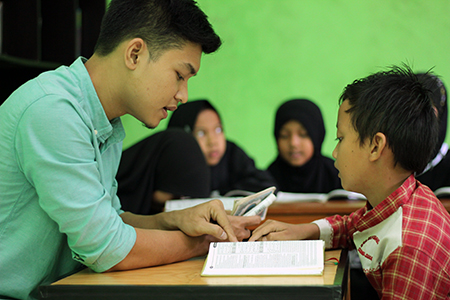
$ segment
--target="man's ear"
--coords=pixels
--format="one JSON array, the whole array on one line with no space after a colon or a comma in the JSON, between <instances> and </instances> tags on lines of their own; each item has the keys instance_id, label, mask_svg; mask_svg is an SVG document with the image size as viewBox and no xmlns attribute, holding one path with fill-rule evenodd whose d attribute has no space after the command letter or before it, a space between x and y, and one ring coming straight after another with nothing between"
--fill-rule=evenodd
<instances>
[{"instance_id":1,"label":"man's ear","mask_svg":"<svg viewBox=\"0 0 450 300\"><path fill-rule=\"evenodd\" d=\"M372 142L369 148L370 150L369 158L371 162L378 160L381 156L384 150L387 146L387 140L386 136L382 133L378 131L372 139Z\"/></svg>"},{"instance_id":2,"label":"man's ear","mask_svg":"<svg viewBox=\"0 0 450 300\"><path fill-rule=\"evenodd\" d=\"M127 43L127 44L124 55L125 55L125 63L128 68L132 70L136 69L136 68L138 64L142 59L142 55L145 53L146 49L146 45L144 41L140 38L135 38L131 40Z\"/></svg>"}]
</instances>

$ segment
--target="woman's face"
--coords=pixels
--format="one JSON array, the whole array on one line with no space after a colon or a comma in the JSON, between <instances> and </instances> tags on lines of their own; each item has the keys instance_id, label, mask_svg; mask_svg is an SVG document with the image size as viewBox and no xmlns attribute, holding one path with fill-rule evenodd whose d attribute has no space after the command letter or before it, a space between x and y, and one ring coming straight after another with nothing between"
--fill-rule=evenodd
<instances>
[{"instance_id":1,"label":"woman's face","mask_svg":"<svg viewBox=\"0 0 450 300\"><path fill-rule=\"evenodd\" d=\"M277 140L278 150L281 157L292 166L297 167L303 166L305 164L311 159L314 153L314 146L312 141L307 131L301 123L295 120L290 120L283 125L280 130L278 139Z\"/></svg>"},{"instance_id":2,"label":"woman's face","mask_svg":"<svg viewBox=\"0 0 450 300\"><path fill-rule=\"evenodd\" d=\"M209 166L214 166L218 164L222 158L225 153L226 147L226 139L223 130L221 122L218 115L215 111L210 109L207 109L202 111L198 114L196 122L194 126L193 133L198 142L203 153Z\"/></svg>"}]
</instances>

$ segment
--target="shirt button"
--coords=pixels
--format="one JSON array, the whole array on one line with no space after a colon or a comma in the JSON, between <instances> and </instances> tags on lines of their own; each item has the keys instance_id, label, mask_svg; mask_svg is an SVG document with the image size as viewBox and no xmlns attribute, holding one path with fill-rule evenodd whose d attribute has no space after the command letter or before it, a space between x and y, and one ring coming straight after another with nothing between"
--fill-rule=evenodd
<instances>
[{"instance_id":1,"label":"shirt button","mask_svg":"<svg viewBox=\"0 0 450 300\"><path fill-rule=\"evenodd\" d=\"M96 130L94 130L95 135L99 134L98 133L98 131Z\"/></svg>"}]
</instances>

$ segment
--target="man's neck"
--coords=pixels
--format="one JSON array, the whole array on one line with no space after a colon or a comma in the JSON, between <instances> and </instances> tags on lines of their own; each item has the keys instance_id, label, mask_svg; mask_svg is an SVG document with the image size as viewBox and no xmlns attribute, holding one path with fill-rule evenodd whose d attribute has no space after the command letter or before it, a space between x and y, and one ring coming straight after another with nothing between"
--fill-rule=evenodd
<instances>
[{"instance_id":1,"label":"man's neck","mask_svg":"<svg viewBox=\"0 0 450 300\"><path fill-rule=\"evenodd\" d=\"M118 84L115 79L119 71L114 68L118 65L113 62L114 58L113 56L101 57L95 54L84 64L90 76L98 97L102 105L108 120L111 120L124 114L121 113L120 106L115 99L121 98L116 96L116 92L118 89Z\"/></svg>"}]
</instances>

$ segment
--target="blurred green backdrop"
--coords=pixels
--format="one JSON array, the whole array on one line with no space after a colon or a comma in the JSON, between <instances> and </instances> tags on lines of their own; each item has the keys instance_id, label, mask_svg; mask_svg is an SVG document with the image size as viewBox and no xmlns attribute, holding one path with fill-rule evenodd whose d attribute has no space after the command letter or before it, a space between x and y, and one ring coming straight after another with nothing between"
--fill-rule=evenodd
<instances>
[{"instance_id":1,"label":"blurred green backdrop","mask_svg":"<svg viewBox=\"0 0 450 300\"><path fill-rule=\"evenodd\" d=\"M189 99L207 98L220 112L227 138L237 143L253 158L259 167L264 168L276 157L276 146L273 133L275 111L283 101L296 97L305 97L315 102L322 110L327 132L321 153L330 157L335 145L335 129L337 110L337 101L343 88L354 80L394 64L408 63L417 72L433 68L446 85L450 85L450 1L445 0L227 0L197 0L199 5L209 17L210 22L223 40L223 45L217 53L203 56L200 73L189 81ZM123 121L127 135L123 149L156 132L166 128L168 120L163 120L155 130L148 130L131 116L123 116Z\"/></svg>"}]
</instances>

